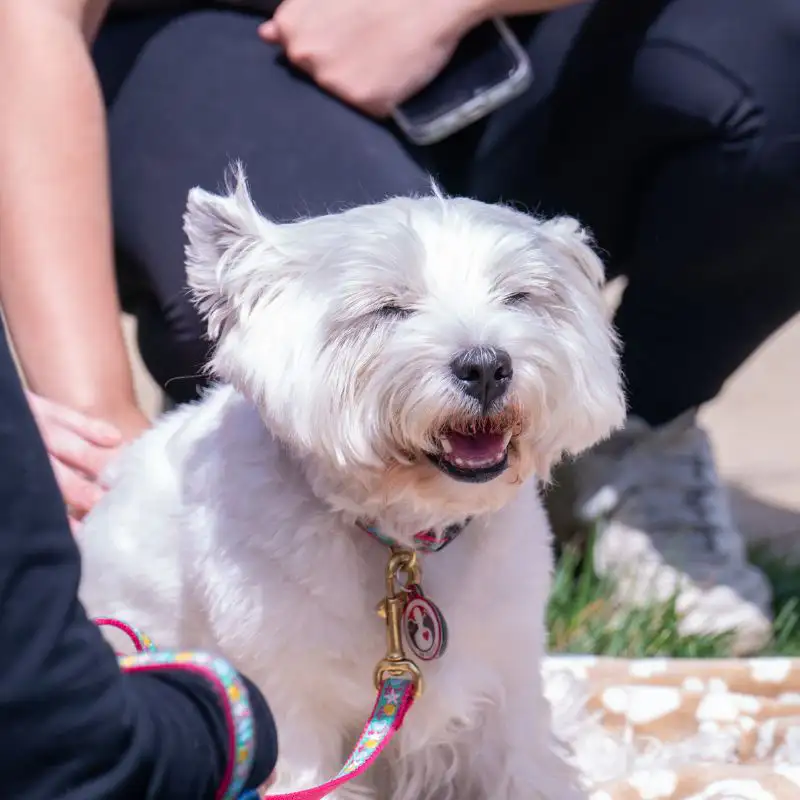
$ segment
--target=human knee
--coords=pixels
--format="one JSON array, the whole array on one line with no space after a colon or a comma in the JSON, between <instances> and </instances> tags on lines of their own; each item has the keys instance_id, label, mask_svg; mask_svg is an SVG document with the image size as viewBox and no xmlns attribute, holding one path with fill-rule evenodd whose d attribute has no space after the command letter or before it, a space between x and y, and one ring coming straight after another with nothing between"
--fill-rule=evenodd
<instances>
[{"instance_id":1,"label":"human knee","mask_svg":"<svg viewBox=\"0 0 800 800\"><path fill-rule=\"evenodd\" d=\"M740 149L750 143L759 144L750 155L768 155L774 149L784 149L783 141L800 136L800 107L797 103L797 77L800 73L800 5L794 0L765 0L759 4L736 0L673 0L650 30L635 64L633 91L638 101L663 114L673 124L680 121L686 134L714 135L729 148L734 144ZM781 153L781 157L800 162L800 149L795 145L792 152Z\"/></svg>"}]
</instances>

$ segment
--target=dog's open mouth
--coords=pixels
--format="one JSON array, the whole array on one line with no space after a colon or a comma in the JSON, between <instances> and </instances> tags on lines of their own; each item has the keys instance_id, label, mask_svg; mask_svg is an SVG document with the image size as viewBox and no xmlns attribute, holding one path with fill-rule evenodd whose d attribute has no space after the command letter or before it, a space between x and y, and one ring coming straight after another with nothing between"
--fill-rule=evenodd
<instances>
[{"instance_id":1,"label":"dog's open mouth","mask_svg":"<svg viewBox=\"0 0 800 800\"><path fill-rule=\"evenodd\" d=\"M472 422L469 426L450 427L441 432L438 437L439 452L428 455L429 459L444 473L458 480L470 482L484 482L489 481L503 473L508 466L510 445L513 433L512 429L505 420L484 419Z\"/></svg>"}]
</instances>

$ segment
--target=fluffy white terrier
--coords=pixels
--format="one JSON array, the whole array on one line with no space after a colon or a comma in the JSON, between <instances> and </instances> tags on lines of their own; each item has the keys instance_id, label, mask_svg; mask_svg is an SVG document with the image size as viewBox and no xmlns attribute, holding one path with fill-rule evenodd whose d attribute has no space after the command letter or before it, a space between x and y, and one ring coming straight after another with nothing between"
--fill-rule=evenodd
<instances>
[{"instance_id":1,"label":"fluffy white terrier","mask_svg":"<svg viewBox=\"0 0 800 800\"><path fill-rule=\"evenodd\" d=\"M573 219L539 220L507 208L439 196L400 199L280 226L258 215L241 177L226 197L192 190L186 215L188 280L216 343L211 368L222 383L199 402L169 415L127 451L111 477L112 489L85 524L81 537L84 560L82 597L91 613L121 617L148 632L161 647L189 646L221 652L263 689L275 713L280 735L279 792L299 790L336 774L375 702L371 670L384 652L385 629L374 608L385 592L386 547L359 527L366 521L395 542L411 546L420 530L439 537L451 524L470 520L459 537L441 552L422 555L425 593L442 609L449 625L449 647L442 659L423 666L427 692L411 710L394 744L355 789L339 789L336 798L499 800L573 800L585 794L552 731L550 709L543 696L540 669L546 639L543 619L551 572L550 533L537 491L556 459L587 448L622 422L624 411L615 343L601 296L602 266Z\"/></svg>"}]
</instances>

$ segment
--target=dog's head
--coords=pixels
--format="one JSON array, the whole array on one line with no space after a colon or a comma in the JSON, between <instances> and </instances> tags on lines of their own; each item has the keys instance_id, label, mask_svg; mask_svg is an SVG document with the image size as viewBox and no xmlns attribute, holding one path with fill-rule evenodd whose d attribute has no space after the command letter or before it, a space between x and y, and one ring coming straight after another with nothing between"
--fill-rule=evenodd
<instances>
[{"instance_id":1,"label":"dog's head","mask_svg":"<svg viewBox=\"0 0 800 800\"><path fill-rule=\"evenodd\" d=\"M226 197L192 190L185 219L189 282L215 342L212 371L255 401L272 432L302 457L336 472L388 504L401 500L420 512L448 509L453 515L478 513L503 505L517 486L534 473L545 479L552 464L565 452L576 453L596 442L622 421L624 411L615 341L601 298L602 266L576 222L566 217L545 222L504 207L445 197L397 198L337 214L280 225L261 217L251 201L242 175Z\"/></svg>"}]
</instances>

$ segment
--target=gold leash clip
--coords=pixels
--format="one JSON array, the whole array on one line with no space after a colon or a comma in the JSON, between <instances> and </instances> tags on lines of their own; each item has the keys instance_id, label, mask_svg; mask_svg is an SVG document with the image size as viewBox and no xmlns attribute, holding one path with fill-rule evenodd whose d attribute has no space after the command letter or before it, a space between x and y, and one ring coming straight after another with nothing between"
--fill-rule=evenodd
<instances>
[{"instance_id":1,"label":"gold leash clip","mask_svg":"<svg viewBox=\"0 0 800 800\"><path fill-rule=\"evenodd\" d=\"M421 572L415 551L393 547L386 570L386 596L378 606L378 614L386 621L387 639L387 651L385 657L376 665L374 679L377 690L386 677L411 677L417 699L422 696L424 689L423 678L419 667L412 661L406 657L402 636L402 618L406 603L407 586L420 584Z\"/></svg>"}]
</instances>

